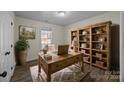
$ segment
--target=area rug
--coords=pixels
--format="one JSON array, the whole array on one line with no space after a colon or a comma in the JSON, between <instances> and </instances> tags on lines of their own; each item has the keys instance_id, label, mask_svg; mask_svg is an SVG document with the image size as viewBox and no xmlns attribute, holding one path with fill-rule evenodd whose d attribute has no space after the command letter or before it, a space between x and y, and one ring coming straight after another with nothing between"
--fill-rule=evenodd
<instances>
[{"instance_id":1,"label":"area rug","mask_svg":"<svg viewBox=\"0 0 124 93\"><path fill-rule=\"evenodd\" d=\"M81 72L81 69L75 65L71 65L73 66L70 66L64 69L52 74L51 77L51 82L78 82L87 75L88 71ZM38 77L38 66L33 66L31 67L30 68L31 76L33 80L33 82L46 82L46 74L44 72L42 68L41 71L40 77Z\"/></svg>"}]
</instances>

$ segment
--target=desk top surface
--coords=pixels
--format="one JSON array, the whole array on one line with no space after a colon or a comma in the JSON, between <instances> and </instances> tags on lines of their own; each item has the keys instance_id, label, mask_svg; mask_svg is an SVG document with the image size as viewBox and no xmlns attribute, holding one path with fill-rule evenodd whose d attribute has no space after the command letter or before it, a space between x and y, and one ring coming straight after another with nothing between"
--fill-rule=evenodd
<instances>
[{"instance_id":1,"label":"desk top surface","mask_svg":"<svg viewBox=\"0 0 124 93\"><path fill-rule=\"evenodd\" d=\"M82 52L69 52L68 54L64 55L57 55L57 51L55 52L53 52L47 53L52 56L52 59L50 60L46 60L44 59L44 55L41 53L39 53L39 56L41 56L47 64L51 64L55 62L64 60L68 58L82 54Z\"/></svg>"}]
</instances>

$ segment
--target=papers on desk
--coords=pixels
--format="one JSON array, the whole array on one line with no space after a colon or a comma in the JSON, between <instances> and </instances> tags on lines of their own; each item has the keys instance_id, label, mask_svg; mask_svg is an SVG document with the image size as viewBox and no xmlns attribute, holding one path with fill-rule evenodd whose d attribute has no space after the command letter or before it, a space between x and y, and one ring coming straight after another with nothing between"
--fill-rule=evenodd
<instances>
[{"instance_id":1,"label":"papers on desk","mask_svg":"<svg viewBox=\"0 0 124 93\"><path fill-rule=\"evenodd\" d=\"M53 57L49 54L45 54L44 56L45 60L51 60L52 58Z\"/></svg>"}]
</instances>

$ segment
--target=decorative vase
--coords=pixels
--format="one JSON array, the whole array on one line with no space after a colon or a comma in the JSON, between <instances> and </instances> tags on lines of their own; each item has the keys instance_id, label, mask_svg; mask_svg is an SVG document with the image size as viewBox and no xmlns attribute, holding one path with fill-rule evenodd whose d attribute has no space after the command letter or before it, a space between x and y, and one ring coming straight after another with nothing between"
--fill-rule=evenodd
<instances>
[{"instance_id":1,"label":"decorative vase","mask_svg":"<svg viewBox=\"0 0 124 93\"><path fill-rule=\"evenodd\" d=\"M25 65L27 60L26 61L27 57L27 50L22 50L24 51L19 51L17 54L18 60L17 60L19 65Z\"/></svg>"},{"instance_id":2,"label":"decorative vase","mask_svg":"<svg viewBox=\"0 0 124 93\"><path fill-rule=\"evenodd\" d=\"M45 49L43 49L43 54L47 54L47 50Z\"/></svg>"}]
</instances>

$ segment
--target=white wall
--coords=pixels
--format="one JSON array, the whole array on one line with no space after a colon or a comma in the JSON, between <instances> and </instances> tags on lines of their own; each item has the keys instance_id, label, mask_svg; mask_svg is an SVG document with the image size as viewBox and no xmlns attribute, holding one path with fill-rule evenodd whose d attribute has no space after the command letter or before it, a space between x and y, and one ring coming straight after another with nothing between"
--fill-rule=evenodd
<instances>
[{"instance_id":1,"label":"white wall","mask_svg":"<svg viewBox=\"0 0 124 93\"><path fill-rule=\"evenodd\" d=\"M96 23L107 21L112 21L112 23L116 24L120 24L120 12L117 12L113 11L115 12L110 12L103 14L102 14L98 16L93 17L85 20L82 20L78 22L65 27L65 33L66 37L65 40L66 42L64 43L70 43L71 41L70 31L81 27Z\"/></svg>"},{"instance_id":2,"label":"white wall","mask_svg":"<svg viewBox=\"0 0 124 93\"><path fill-rule=\"evenodd\" d=\"M55 44L56 48L58 44L64 44L64 34L65 36L64 32L64 28L60 26L51 24L38 21L31 20L19 17L16 17L16 22L15 20L16 24L15 22L16 25L15 34L14 38L15 37L14 41L16 42L18 40L19 36L18 29L19 25L29 26L31 27L35 27L36 29L36 39L28 40L30 45L30 49L28 51L28 57L27 59L28 61L36 59L38 56L37 57L39 50L40 52L40 29L45 28L43 27L48 27L52 29L53 34L53 38L52 43Z\"/></svg>"}]
</instances>

